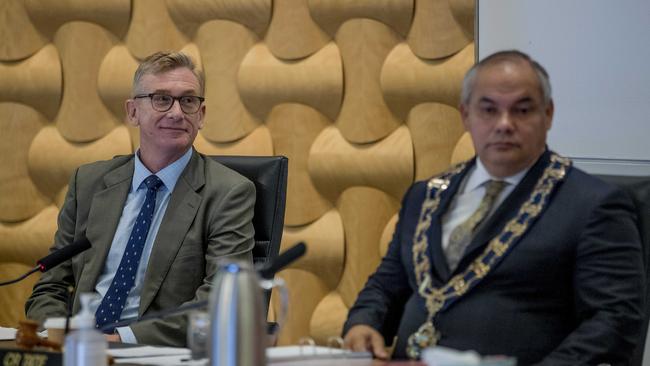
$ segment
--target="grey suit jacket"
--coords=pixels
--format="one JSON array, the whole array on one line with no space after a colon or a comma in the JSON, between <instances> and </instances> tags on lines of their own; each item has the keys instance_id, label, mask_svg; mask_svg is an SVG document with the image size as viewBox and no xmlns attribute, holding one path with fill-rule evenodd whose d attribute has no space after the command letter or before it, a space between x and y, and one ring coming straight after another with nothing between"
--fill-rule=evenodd
<instances>
[{"instance_id":1,"label":"grey suit jacket","mask_svg":"<svg viewBox=\"0 0 650 366\"><path fill-rule=\"evenodd\" d=\"M139 309L139 316L207 299L219 258L251 261L251 251L254 245L252 220L255 200L255 185L234 171L194 151L190 161L180 177L173 191L154 243L144 280ZM79 310L79 293L93 292L98 278L102 270L130 188L134 169L134 156L130 155L80 166L72 176L63 207L59 215L53 250L71 244L85 233L93 248L43 274L26 304L26 317L40 321L53 316L65 316L66 310L67 286L75 286L73 313ZM139 343L182 346L186 343L186 316L176 316L158 320L133 323L131 327Z\"/></svg>"}]
</instances>

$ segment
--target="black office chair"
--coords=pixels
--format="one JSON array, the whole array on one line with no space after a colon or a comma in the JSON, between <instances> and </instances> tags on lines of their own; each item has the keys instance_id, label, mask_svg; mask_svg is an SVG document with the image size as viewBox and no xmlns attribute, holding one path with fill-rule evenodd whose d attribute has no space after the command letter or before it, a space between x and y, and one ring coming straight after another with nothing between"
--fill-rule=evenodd
<instances>
[{"instance_id":1,"label":"black office chair","mask_svg":"<svg viewBox=\"0 0 650 366\"><path fill-rule=\"evenodd\" d=\"M283 231L288 171L288 159L283 156L209 156L213 159L244 176L253 182L256 188L256 200L253 220L255 245L253 249L253 262L257 266L267 263L278 255ZM270 300L270 292L266 292L266 304L267 310Z\"/></svg>"},{"instance_id":2,"label":"black office chair","mask_svg":"<svg viewBox=\"0 0 650 366\"><path fill-rule=\"evenodd\" d=\"M650 315L650 177L637 177L625 176L601 175L599 177L607 182L617 185L627 192L631 197L636 207L636 212L638 217L637 224L640 234L642 245L642 253L646 276L645 311L643 322L642 332L639 338L639 342L633 354L630 364L632 366L641 366L643 359Z\"/></svg>"}]
</instances>

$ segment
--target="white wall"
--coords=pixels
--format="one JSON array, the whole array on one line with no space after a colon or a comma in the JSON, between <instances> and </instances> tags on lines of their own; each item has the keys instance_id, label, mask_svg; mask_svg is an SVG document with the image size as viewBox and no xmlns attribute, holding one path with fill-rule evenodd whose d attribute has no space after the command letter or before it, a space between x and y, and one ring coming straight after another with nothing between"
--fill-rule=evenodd
<instances>
[{"instance_id":1,"label":"white wall","mask_svg":"<svg viewBox=\"0 0 650 366\"><path fill-rule=\"evenodd\" d=\"M477 5L477 37L478 57L482 58L498 50L516 48L528 53L545 67L550 74L556 110L553 127L549 135L549 146L560 153L573 158L577 165L593 173L631 175L650 175L650 0L478 0Z\"/></svg>"}]
</instances>

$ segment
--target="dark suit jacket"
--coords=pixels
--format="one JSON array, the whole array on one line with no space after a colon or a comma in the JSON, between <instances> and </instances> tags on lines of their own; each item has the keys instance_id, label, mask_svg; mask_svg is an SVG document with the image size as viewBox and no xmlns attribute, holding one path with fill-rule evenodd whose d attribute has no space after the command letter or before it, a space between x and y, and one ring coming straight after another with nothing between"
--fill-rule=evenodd
<instances>
[{"instance_id":1,"label":"dark suit jacket","mask_svg":"<svg viewBox=\"0 0 650 366\"><path fill-rule=\"evenodd\" d=\"M194 151L191 159L175 186L155 240L144 279L138 314L143 315L201 300L207 299L218 260L222 258L252 260L251 251L254 245L252 220L255 200L255 185L237 173ZM50 316L64 316L68 285L76 286L73 309L75 313L79 310L79 293L93 292L98 278L102 270L130 188L134 169L134 156L130 155L81 166L71 177L67 195L59 216L54 249L70 244L85 233L92 245L91 249L43 274L26 304L26 317L40 321ZM186 316L177 316L159 320L134 323L131 327L139 343L153 344L182 345L186 344Z\"/></svg>"},{"instance_id":2,"label":"dark suit jacket","mask_svg":"<svg viewBox=\"0 0 650 366\"><path fill-rule=\"evenodd\" d=\"M604 361L615 365L626 364L638 337L642 315L642 296L644 287L640 243L631 201L623 192L575 168L571 168L562 182L555 189L545 210L532 225L509 255L476 286L435 318L435 325L442 335L439 345L465 350L472 349L482 354L503 354L517 357L521 366L540 362L546 365L595 365ZM407 339L426 319L427 312L422 298L417 294L412 255L413 237L426 189L426 182L417 182L405 195L393 239L377 271L369 279L350 312L343 332L357 324L368 324L382 332L389 343L397 335L394 357L404 359ZM520 183L476 234L459 265L460 271L481 253L490 239L502 230L505 223L515 215L522 202L526 200L549 160L550 152L545 152ZM473 162L450 182L450 186L443 194L429 232L429 255L435 287L443 286L455 273L450 273L441 246L441 218Z\"/></svg>"}]
</instances>

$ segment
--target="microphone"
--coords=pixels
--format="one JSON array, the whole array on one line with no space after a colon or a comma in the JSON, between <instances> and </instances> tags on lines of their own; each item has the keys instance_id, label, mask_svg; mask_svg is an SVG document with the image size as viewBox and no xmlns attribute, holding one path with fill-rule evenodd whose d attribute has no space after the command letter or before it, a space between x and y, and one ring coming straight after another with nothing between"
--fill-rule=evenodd
<instances>
[{"instance_id":1,"label":"microphone","mask_svg":"<svg viewBox=\"0 0 650 366\"><path fill-rule=\"evenodd\" d=\"M45 272L67 260L88 249L92 246L86 237L83 234L80 239L71 244L56 250L37 261L37 265L29 271L16 279L4 282L0 282L0 286L9 285L20 281L32 274L38 271Z\"/></svg>"},{"instance_id":2,"label":"microphone","mask_svg":"<svg viewBox=\"0 0 650 366\"><path fill-rule=\"evenodd\" d=\"M53 251L53 252L37 261L38 268L41 272L45 272L65 261L70 259L80 253L90 248L92 246L88 240L84 235L78 240L71 244L57 250Z\"/></svg>"},{"instance_id":3,"label":"microphone","mask_svg":"<svg viewBox=\"0 0 650 366\"><path fill-rule=\"evenodd\" d=\"M272 278L274 274L304 255L306 251L306 246L303 241L280 254L274 259L257 269L259 276L264 279L268 279ZM175 308L164 310L146 315L136 318L127 319L114 323L106 325L99 330L103 331L119 327L127 326L135 322L147 320L163 318L169 316L181 314L191 310L202 308L208 306L209 300L201 300Z\"/></svg>"},{"instance_id":4,"label":"microphone","mask_svg":"<svg viewBox=\"0 0 650 366\"><path fill-rule=\"evenodd\" d=\"M299 243L288 249L269 262L264 264L258 269L258 273L262 279L271 279L276 273L302 256L306 253L306 246L304 242L299 242Z\"/></svg>"}]
</instances>

